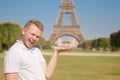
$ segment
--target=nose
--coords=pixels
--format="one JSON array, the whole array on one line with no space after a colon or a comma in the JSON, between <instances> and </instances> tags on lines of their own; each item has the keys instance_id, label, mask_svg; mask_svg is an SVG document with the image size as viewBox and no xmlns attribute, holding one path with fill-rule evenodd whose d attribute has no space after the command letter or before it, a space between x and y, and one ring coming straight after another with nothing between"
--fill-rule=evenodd
<instances>
[{"instance_id":1,"label":"nose","mask_svg":"<svg viewBox=\"0 0 120 80\"><path fill-rule=\"evenodd\" d=\"M33 36L33 39L36 40L37 39L36 36Z\"/></svg>"},{"instance_id":2,"label":"nose","mask_svg":"<svg viewBox=\"0 0 120 80\"><path fill-rule=\"evenodd\" d=\"M38 36L33 36L34 41L37 41L38 40Z\"/></svg>"}]
</instances>

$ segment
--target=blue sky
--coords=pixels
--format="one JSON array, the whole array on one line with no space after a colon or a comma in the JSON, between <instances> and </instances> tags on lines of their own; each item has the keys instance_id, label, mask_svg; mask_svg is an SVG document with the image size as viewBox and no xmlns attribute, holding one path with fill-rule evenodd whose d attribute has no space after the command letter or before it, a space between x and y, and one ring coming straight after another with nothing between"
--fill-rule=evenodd
<instances>
[{"instance_id":1,"label":"blue sky","mask_svg":"<svg viewBox=\"0 0 120 80\"><path fill-rule=\"evenodd\" d=\"M110 33L120 30L120 0L74 0L75 6L76 15L79 23L81 27L81 31L86 39L93 39L101 37L109 37L110 35ZM20 26L24 26L26 22L30 19L37 19L41 21L43 23L44 27L44 32L42 36L45 38L48 38L52 32L53 28L53 26L55 23L57 19L59 12L59 7L61 3L61 0L0 0L0 22L9 21L17 22Z\"/></svg>"}]
</instances>

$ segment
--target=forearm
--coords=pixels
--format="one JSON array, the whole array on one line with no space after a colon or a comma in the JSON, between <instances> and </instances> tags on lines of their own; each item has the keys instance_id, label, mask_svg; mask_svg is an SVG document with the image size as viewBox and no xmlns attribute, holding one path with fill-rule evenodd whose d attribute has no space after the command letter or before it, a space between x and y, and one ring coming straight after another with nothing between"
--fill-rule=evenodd
<instances>
[{"instance_id":1,"label":"forearm","mask_svg":"<svg viewBox=\"0 0 120 80\"><path fill-rule=\"evenodd\" d=\"M46 77L49 78L51 77L54 72L54 71L56 67L58 55L58 53L59 52L55 51L52 56L50 60L46 69Z\"/></svg>"},{"instance_id":2,"label":"forearm","mask_svg":"<svg viewBox=\"0 0 120 80\"><path fill-rule=\"evenodd\" d=\"M57 61L57 60L59 53L66 51L71 51L73 49L71 48L67 47L69 48L59 48L55 49L55 51L52 56L49 63L48 62L48 66L42 68L46 69L44 70L47 78L50 78L52 75L56 67Z\"/></svg>"}]
</instances>

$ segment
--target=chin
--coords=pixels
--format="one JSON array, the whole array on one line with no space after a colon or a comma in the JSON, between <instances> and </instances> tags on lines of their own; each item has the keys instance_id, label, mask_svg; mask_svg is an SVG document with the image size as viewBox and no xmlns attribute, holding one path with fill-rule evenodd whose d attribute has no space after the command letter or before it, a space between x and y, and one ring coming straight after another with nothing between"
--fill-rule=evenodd
<instances>
[{"instance_id":1,"label":"chin","mask_svg":"<svg viewBox=\"0 0 120 80\"><path fill-rule=\"evenodd\" d=\"M26 45L27 48L32 48L33 45Z\"/></svg>"}]
</instances>

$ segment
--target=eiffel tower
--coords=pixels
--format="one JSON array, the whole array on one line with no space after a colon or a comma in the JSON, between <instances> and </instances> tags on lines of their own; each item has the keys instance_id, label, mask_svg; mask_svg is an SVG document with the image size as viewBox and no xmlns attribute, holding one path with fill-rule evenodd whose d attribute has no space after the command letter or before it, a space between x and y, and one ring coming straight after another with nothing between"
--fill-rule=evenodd
<instances>
[{"instance_id":1,"label":"eiffel tower","mask_svg":"<svg viewBox=\"0 0 120 80\"><path fill-rule=\"evenodd\" d=\"M49 38L50 41L54 42L59 38L63 36L71 36L75 38L77 40L79 44L83 43L85 39L84 38L82 32L80 30L80 25L78 23L75 13L75 9L73 8L75 8L73 0L62 0L61 6L60 7L60 11L57 22L56 23L54 26L53 32L52 33ZM64 19L64 15L67 14L71 15L70 16L71 21L71 25L64 25L63 23Z\"/></svg>"}]
</instances>

